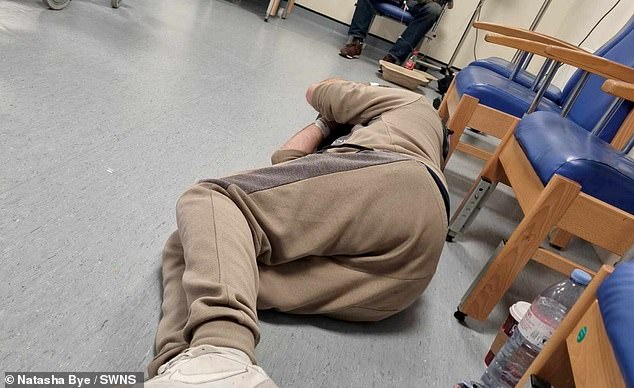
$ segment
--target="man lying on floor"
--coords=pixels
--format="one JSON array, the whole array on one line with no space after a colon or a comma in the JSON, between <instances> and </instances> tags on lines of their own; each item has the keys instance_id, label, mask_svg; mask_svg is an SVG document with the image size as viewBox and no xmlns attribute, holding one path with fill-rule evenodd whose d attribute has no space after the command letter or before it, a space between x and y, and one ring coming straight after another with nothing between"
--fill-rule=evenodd
<instances>
[{"instance_id":1,"label":"man lying on floor","mask_svg":"<svg viewBox=\"0 0 634 388\"><path fill-rule=\"evenodd\" d=\"M415 301L428 285L437 267L447 228L448 199L445 180L440 170L444 137L441 122L436 112L423 96L404 90L373 86L336 79L329 79L309 86L306 99L322 117L300 131L272 156L273 166L229 177L201 181L183 193L176 206L177 229L167 241L163 255L163 312L156 338L156 356L150 364L148 387L276 387L274 383L255 362L254 350L260 335L256 309L272 309L295 314L320 314L348 321L377 321L402 311ZM344 128L352 128L342 145L315 152L318 145Z\"/></svg>"}]
</instances>

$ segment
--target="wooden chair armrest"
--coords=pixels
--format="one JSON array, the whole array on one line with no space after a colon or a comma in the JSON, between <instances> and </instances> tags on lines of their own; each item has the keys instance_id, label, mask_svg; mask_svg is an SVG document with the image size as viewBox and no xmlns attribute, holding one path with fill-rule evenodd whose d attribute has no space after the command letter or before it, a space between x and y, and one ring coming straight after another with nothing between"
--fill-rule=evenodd
<instances>
[{"instance_id":1,"label":"wooden chair armrest","mask_svg":"<svg viewBox=\"0 0 634 388\"><path fill-rule=\"evenodd\" d=\"M605 78L612 79L634 83L634 69L624 65L588 53L570 49L548 45L541 43L518 38L511 37L492 34L486 34L485 41L533 53L562 63L567 64L600 76Z\"/></svg>"},{"instance_id":2,"label":"wooden chair armrest","mask_svg":"<svg viewBox=\"0 0 634 388\"><path fill-rule=\"evenodd\" d=\"M619 97L623 98L630 101L634 101L634 84L615 80L609 79L604 82L601 88L605 92L613 95Z\"/></svg>"},{"instance_id":3,"label":"wooden chair armrest","mask_svg":"<svg viewBox=\"0 0 634 388\"><path fill-rule=\"evenodd\" d=\"M485 34L485 41L492 43L525 51L545 57L549 57L549 55L546 51L546 47L549 47L549 45L542 43L534 41L518 38L501 35L493 34Z\"/></svg>"},{"instance_id":4,"label":"wooden chair armrest","mask_svg":"<svg viewBox=\"0 0 634 388\"><path fill-rule=\"evenodd\" d=\"M499 24L486 22L476 22L472 25L476 28L492 32L501 35L534 41L548 45L564 47L585 52L585 50L579 48L569 43L559 39L543 34L532 31Z\"/></svg>"},{"instance_id":5,"label":"wooden chair armrest","mask_svg":"<svg viewBox=\"0 0 634 388\"><path fill-rule=\"evenodd\" d=\"M562 62L567 63L572 62L576 63L579 68L583 65L596 70L596 74L609 78L630 83L634 83L634 69L630 67L590 54L559 47L549 46L551 47L546 48L546 52L553 57L560 58Z\"/></svg>"}]
</instances>

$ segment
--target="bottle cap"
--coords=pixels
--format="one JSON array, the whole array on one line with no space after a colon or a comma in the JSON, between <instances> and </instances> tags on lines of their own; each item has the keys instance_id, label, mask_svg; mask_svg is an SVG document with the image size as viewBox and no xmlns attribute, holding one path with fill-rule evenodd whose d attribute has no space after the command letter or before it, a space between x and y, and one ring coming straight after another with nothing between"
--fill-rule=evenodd
<instances>
[{"instance_id":1,"label":"bottle cap","mask_svg":"<svg viewBox=\"0 0 634 388\"><path fill-rule=\"evenodd\" d=\"M518 301L509 308L509 311L511 315L517 322L521 321L525 314L527 313L531 306L531 303L530 303L523 301Z\"/></svg>"},{"instance_id":2,"label":"bottle cap","mask_svg":"<svg viewBox=\"0 0 634 388\"><path fill-rule=\"evenodd\" d=\"M588 285L592 278L589 274L584 271L580 269L574 269L571 274L571 279L577 283L582 285L584 286Z\"/></svg>"}]
</instances>

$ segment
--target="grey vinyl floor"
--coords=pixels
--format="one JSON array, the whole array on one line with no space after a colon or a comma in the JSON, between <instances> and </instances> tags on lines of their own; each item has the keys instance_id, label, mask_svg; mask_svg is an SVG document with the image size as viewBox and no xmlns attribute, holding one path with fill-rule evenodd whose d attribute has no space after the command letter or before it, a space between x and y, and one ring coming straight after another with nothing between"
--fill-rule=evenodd
<instances>
[{"instance_id":1,"label":"grey vinyl floor","mask_svg":"<svg viewBox=\"0 0 634 388\"><path fill-rule=\"evenodd\" d=\"M152 356L153 339L160 312L160 254L164 241L175 227L174 206L179 194L195 180L267 165L274 149L316 115L303 98L308 83L334 75L358 81L380 81L375 71L388 45L372 39L360 60L347 61L336 54L346 38L346 27L299 7L288 19L262 20L268 1L182 0L125 0L119 10L111 9L108 0L76 0L62 12L49 11L37 0L0 0L0 369L26 371L143 371ZM461 296L501 239L509 235L521 214L509 190L499 189L467 233L455 243L446 244L436 276L427 290L411 308L385 321L369 324L341 322L321 317L300 317L271 312L261 312L262 339L257 349L258 361L281 387L448 387L463 378L478 378L483 370L483 359L508 306L518 299L530 300L540 289L560 278L537 265L529 265L487 321L460 325L452 316ZM454 207L464 194L481 165L457 153L446 170ZM598 266L591 248L577 241L570 251ZM431 90L419 90L432 99L435 95Z\"/></svg>"}]
</instances>

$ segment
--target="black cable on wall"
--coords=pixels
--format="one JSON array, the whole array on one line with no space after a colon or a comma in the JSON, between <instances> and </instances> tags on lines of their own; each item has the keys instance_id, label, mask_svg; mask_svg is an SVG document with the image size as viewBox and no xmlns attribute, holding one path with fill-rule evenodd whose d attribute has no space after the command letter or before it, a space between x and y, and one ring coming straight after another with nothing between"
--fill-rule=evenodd
<instances>
[{"instance_id":1,"label":"black cable on wall","mask_svg":"<svg viewBox=\"0 0 634 388\"><path fill-rule=\"evenodd\" d=\"M582 45L600 24L616 7L622 0L617 0L595 24L581 41L577 46L581 47ZM475 35L475 39L473 48L473 52L474 60L478 60L477 59L476 47L478 42L478 31L476 28ZM479 12L476 20L480 20L480 12Z\"/></svg>"},{"instance_id":2,"label":"black cable on wall","mask_svg":"<svg viewBox=\"0 0 634 388\"><path fill-rule=\"evenodd\" d=\"M619 4L621 0L617 0L613 6L604 14L592 28L583 39L577 46L580 47L592 33L596 28L611 11Z\"/></svg>"}]
</instances>

